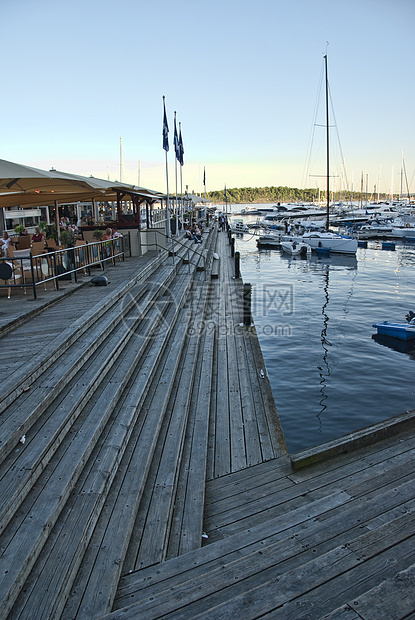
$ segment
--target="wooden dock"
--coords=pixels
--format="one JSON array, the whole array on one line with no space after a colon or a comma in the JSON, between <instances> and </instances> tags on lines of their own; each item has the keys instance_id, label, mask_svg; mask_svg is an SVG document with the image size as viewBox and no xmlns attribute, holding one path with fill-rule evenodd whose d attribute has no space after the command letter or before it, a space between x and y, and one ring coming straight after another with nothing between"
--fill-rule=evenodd
<instances>
[{"instance_id":1,"label":"wooden dock","mask_svg":"<svg viewBox=\"0 0 415 620\"><path fill-rule=\"evenodd\" d=\"M171 252L131 259L108 269L109 287L93 287L89 281L31 303L18 298L1 299L0 332L2 347L0 425L0 619L10 619L193 618L388 619L415 617L415 552L414 413L408 413L391 422L300 455L288 455L254 327L243 327L242 281L235 278L227 234L212 226L199 246L188 241ZM10 321L4 318L8 301Z\"/></svg>"}]
</instances>

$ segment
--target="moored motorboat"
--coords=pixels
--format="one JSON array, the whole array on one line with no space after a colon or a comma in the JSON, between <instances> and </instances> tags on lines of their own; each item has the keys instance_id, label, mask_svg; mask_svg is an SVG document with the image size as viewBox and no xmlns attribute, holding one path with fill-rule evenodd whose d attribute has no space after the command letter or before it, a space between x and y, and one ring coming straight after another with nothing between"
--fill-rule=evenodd
<instances>
[{"instance_id":1,"label":"moored motorboat","mask_svg":"<svg viewBox=\"0 0 415 620\"><path fill-rule=\"evenodd\" d=\"M230 232L236 234L242 234L250 232L249 228L248 227L243 221L244 220L236 219L230 223Z\"/></svg>"},{"instance_id":2,"label":"moored motorboat","mask_svg":"<svg viewBox=\"0 0 415 620\"><path fill-rule=\"evenodd\" d=\"M294 241L296 240L290 241L286 240L281 242L281 249L288 254L295 256L307 256L307 254L311 254L311 247L307 244L302 242Z\"/></svg>"},{"instance_id":3,"label":"moored motorboat","mask_svg":"<svg viewBox=\"0 0 415 620\"><path fill-rule=\"evenodd\" d=\"M257 242L257 246L263 248L280 248L281 241L281 237L280 235L272 234L266 234L258 237Z\"/></svg>"},{"instance_id":4,"label":"moored motorboat","mask_svg":"<svg viewBox=\"0 0 415 620\"><path fill-rule=\"evenodd\" d=\"M287 240L287 241L291 240L308 244L312 249L321 248L326 248L332 253L355 254L357 250L358 244L357 239L349 236L328 232L310 231L312 232L305 232L302 236L293 237L292 239L283 237L283 241Z\"/></svg>"},{"instance_id":5,"label":"moored motorboat","mask_svg":"<svg viewBox=\"0 0 415 620\"><path fill-rule=\"evenodd\" d=\"M415 338L415 314L411 311L406 315L407 323L396 323L387 321L379 322L371 325L377 329L377 333L383 335L400 339L401 340L410 340Z\"/></svg>"}]
</instances>

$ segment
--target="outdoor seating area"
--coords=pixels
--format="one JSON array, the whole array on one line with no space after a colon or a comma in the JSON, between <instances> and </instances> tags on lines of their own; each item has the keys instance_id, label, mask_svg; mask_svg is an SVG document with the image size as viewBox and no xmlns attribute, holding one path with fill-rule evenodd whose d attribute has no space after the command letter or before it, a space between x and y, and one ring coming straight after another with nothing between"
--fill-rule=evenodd
<instances>
[{"instance_id":1,"label":"outdoor seating area","mask_svg":"<svg viewBox=\"0 0 415 620\"><path fill-rule=\"evenodd\" d=\"M10 299L13 289L23 289L26 294L29 289L36 300L36 287L41 286L46 290L48 286L58 289L60 281L74 278L75 282L80 275L91 275L91 268L105 269L105 264L109 261L124 260L130 253L130 237L121 235L115 239L94 242L88 243L80 239L76 240L74 246L64 248L56 244L55 239L49 239L44 241L29 243L27 248L17 249L11 243L5 250L6 256L0 259L0 299L3 290L7 292L7 298Z\"/></svg>"}]
</instances>

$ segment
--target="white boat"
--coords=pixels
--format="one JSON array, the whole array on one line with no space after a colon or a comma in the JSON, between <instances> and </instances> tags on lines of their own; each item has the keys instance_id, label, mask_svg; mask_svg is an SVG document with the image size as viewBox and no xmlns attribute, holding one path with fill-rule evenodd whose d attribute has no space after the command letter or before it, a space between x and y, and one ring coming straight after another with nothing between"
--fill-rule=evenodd
<instances>
[{"instance_id":1,"label":"white boat","mask_svg":"<svg viewBox=\"0 0 415 620\"><path fill-rule=\"evenodd\" d=\"M305 232L303 235L295 237L283 237L281 241L295 241L299 243L302 242L308 245L314 250L320 248L326 249L333 253L356 254L358 243L356 238L329 232L310 231L312 232Z\"/></svg>"},{"instance_id":2,"label":"white boat","mask_svg":"<svg viewBox=\"0 0 415 620\"><path fill-rule=\"evenodd\" d=\"M257 207L253 206L248 206L241 210L241 215L260 215L261 212Z\"/></svg>"},{"instance_id":3,"label":"white boat","mask_svg":"<svg viewBox=\"0 0 415 620\"><path fill-rule=\"evenodd\" d=\"M279 248L281 243L281 235L271 234L264 234L266 235L261 235L257 240L257 245L258 247L267 248Z\"/></svg>"},{"instance_id":4,"label":"white boat","mask_svg":"<svg viewBox=\"0 0 415 620\"><path fill-rule=\"evenodd\" d=\"M240 219L236 219L230 222L230 229L231 233L238 234L240 234L249 233L250 231L247 225Z\"/></svg>"},{"instance_id":5,"label":"white boat","mask_svg":"<svg viewBox=\"0 0 415 620\"><path fill-rule=\"evenodd\" d=\"M295 256L306 256L311 254L311 247L307 244L300 241L300 242L294 240L292 241L281 241L281 249L288 254Z\"/></svg>"},{"instance_id":6,"label":"white boat","mask_svg":"<svg viewBox=\"0 0 415 620\"><path fill-rule=\"evenodd\" d=\"M281 217L277 215L269 215L271 214L267 215L259 222L263 228L276 229L276 230L280 229L283 230L284 226L281 222Z\"/></svg>"}]
</instances>

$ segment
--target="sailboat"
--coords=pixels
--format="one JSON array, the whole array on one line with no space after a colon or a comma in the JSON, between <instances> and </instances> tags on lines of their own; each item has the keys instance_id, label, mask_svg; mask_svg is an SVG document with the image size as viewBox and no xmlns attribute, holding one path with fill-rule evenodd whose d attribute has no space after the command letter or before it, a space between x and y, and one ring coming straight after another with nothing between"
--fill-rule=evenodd
<instances>
[{"instance_id":1,"label":"sailboat","mask_svg":"<svg viewBox=\"0 0 415 620\"><path fill-rule=\"evenodd\" d=\"M326 190L327 194L326 219L326 232L313 231L305 232L302 236L287 238L283 237L283 240L293 240L306 243L314 250L325 250L330 253L355 254L357 250L358 244L357 240L353 237L331 232L329 231L330 219L329 213L330 195L330 163L329 140L329 95L328 82L327 53L324 57L325 65L325 94L326 116L326 180L327 186Z\"/></svg>"}]
</instances>

